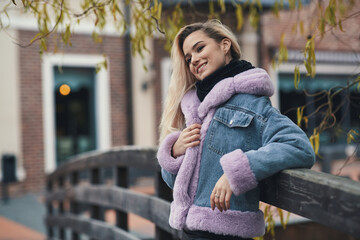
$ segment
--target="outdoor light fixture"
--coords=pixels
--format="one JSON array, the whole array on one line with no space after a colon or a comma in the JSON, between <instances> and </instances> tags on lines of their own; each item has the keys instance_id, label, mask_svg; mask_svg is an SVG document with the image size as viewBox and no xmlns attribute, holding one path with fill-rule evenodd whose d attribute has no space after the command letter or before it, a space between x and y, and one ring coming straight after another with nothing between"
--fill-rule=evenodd
<instances>
[{"instance_id":1,"label":"outdoor light fixture","mask_svg":"<svg viewBox=\"0 0 360 240\"><path fill-rule=\"evenodd\" d=\"M59 89L60 94L64 96L67 96L71 91L71 90L70 86L66 84L62 84Z\"/></svg>"}]
</instances>

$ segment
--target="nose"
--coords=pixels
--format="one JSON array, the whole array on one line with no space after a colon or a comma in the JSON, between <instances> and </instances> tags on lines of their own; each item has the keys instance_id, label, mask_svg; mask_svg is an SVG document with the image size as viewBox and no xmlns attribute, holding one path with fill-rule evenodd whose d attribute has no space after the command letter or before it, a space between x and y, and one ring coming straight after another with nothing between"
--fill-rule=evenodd
<instances>
[{"instance_id":1,"label":"nose","mask_svg":"<svg viewBox=\"0 0 360 240\"><path fill-rule=\"evenodd\" d=\"M194 54L191 59L191 63L194 67L195 66L199 63L199 59L197 55L198 54Z\"/></svg>"}]
</instances>

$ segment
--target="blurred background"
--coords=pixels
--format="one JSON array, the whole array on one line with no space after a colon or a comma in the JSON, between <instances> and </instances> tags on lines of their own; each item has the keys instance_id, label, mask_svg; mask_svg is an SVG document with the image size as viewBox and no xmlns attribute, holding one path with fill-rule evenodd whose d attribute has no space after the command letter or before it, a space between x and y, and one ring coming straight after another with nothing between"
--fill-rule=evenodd
<instances>
[{"instance_id":1,"label":"blurred background","mask_svg":"<svg viewBox=\"0 0 360 240\"><path fill-rule=\"evenodd\" d=\"M147 50L141 54L132 54L133 44L128 31L121 32L115 24L110 23L94 36L94 23L96 16L84 13L81 23L73 22L68 44L61 42L56 31L46 37L46 50L38 34L39 21L28 9L25 13L22 1L1 1L0 8L5 9L0 14L1 21L0 38L0 180L1 184L0 219L0 239L46 239L45 215L47 211L45 205L46 177L72 157L86 152L104 152L118 146L133 145L144 147L156 147L158 143L158 129L162 108L171 73L171 59L164 47L167 43L164 34L155 30L153 35L143 42ZM334 109L331 127L322 131L318 138L318 159L313 169L358 181L360 177L360 166L358 146L355 141L360 130L360 97L359 84L349 87L348 84L359 76L360 55L359 2L355 3L342 22L341 29L328 27L323 37L312 29L314 22L310 21L314 14L314 6L318 1L296 1L296 11L290 11L292 1L284 1L284 10L277 10L273 7L281 2L274 0L258 0L255 14L253 8L244 1L218 1L213 1L213 5L220 13L221 21L235 31L242 50L242 58L268 71L275 87L275 94L270 98L274 106L298 124L300 106L307 106L301 110L301 117L306 116L299 124L310 137L323 119L328 101L327 94L321 95L324 90L334 92L342 88L346 90L335 95L330 108ZM190 3L185 1L180 5L175 1L161 1L164 17L174 18L173 11L180 6L182 10L183 20L178 22L178 26L208 19L212 1L194 0ZM312 231L316 239L349 239L346 235L324 227L301 217L291 215L287 232L295 235L306 230ZM129 173L129 185L132 190L151 195L155 193L153 173L149 171L132 169ZM153 224L146 220L129 214L129 230L144 239L153 239L155 232ZM304 61L304 47L309 39L314 39L316 62L316 76L308 76ZM105 214L106 221L114 223L115 213L109 210ZM123 6L128 18L134 11L132 4ZM298 66L299 86L294 86L294 70ZM296 239L283 235L278 231L276 239ZM286 47L286 58L278 65L283 55L284 44ZM159 2L145 1L153 7ZM244 16L239 28L239 13ZM112 171L104 171L103 176L110 176ZM77 5L79 1L72 1L70 5ZM226 12L222 12L221 6L226 6ZM241 12L234 2L241 5ZM254 28L254 16L257 22Z\"/></svg>"}]
</instances>

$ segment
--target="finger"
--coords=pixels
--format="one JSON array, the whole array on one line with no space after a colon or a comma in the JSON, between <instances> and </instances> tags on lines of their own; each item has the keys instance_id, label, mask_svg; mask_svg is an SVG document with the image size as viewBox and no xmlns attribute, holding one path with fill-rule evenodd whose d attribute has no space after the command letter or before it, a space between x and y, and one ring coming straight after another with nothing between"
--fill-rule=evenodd
<instances>
[{"instance_id":1,"label":"finger","mask_svg":"<svg viewBox=\"0 0 360 240\"><path fill-rule=\"evenodd\" d=\"M222 210L226 211L225 201L226 191L223 190L220 195L219 201L220 207L221 205Z\"/></svg>"},{"instance_id":2,"label":"finger","mask_svg":"<svg viewBox=\"0 0 360 240\"><path fill-rule=\"evenodd\" d=\"M230 209L230 201L232 193L232 191L228 191L226 194L225 201L226 208L227 210Z\"/></svg>"},{"instance_id":3,"label":"finger","mask_svg":"<svg viewBox=\"0 0 360 240\"><path fill-rule=\"evenodd\" d=\"M215 193L213 192L210 197L210 201L211 209L214 210L215 208Z\"/></svg>"},{"instance_id":4,"label":"finger","mask_svg":"<svg viewBox=\"0 0 360 240\"><path fill-rule=\"evenodd\" d=\"M200 131L199 129L195 129L193 130L192 130L189 132L184 133L183 137L184 139L188 139L194 136L195 136L199 135L200 137Z\"/></svg>"},{"instance_id":5,"label":"finger","mask_svg":"<svg viewBox=\"0 0 360 240\"><path fill-rule=\"evenodd\" d=\"M187 128L188 133L189 132L190 132L195 129L198 129L202 126L200 124L200 127L198 126L199 124L193 124L191 125Z\"/></svg>"},{"instance_id":6,"label":"finger","mask_svg":"<svg viewBox=\"0 0 360 240\"><path fill-rule=\"evenodd\" d=\"M187 148L196 146L200 144L200 141L195 141L190 143L189 143L185 145L186 150Z\"/></svg>"},{"instance_id":7,"label":"finger","mask_svg":"<svg viewBox=\"0 0 360 240\"><path fill-rule=\"evenodd\" d=\"M216 192L215 197L215 203L216 207L220 210L221 213L223 209L222 208L220 204L220 194L217 194Z\"/></svg>"},{"instance_id":8,"label":"finger","mask_svg":"<svg viewBox=\"0 0 360 240\"><path fill-rule=\"evenodd\" d=\"M192 142L200 139L200 134L196 134L194 135L193 135L186 139L187 142Z\"/></svg>"},{"instance_id":9,"label":"finger","mask_svg":"<svg viewBox=\"0 0 360 240\"><path fill-rule=\"evenodd\" d=\"M201 128L201 124L196 123L191 125L190 124L189 128L193 129L197 129L195 128L200 129Z\"/></svg>"},{"instance_id":10,"label":"finger","mask_svg":"<svg viewBox=\"0 0 360 240\"><path fill-rule=\"evenodd\" d=\"M194 130L193 130L189 132L186 132L182 135L184 136L182 136L185 141L194 136L200 135L200 130L196 129Z\"/></svg>"},{"instance_id":11,"label":"finger","mask_svg":"<svg viewBox=\"0 0 360 240\"><path fill-rule=\"evenodd\" d=\"M201 130L198 128L194 128L196 129L192 129L189 133L192 134L190 135L199 134Z\"/></svg>"}]
</instances>

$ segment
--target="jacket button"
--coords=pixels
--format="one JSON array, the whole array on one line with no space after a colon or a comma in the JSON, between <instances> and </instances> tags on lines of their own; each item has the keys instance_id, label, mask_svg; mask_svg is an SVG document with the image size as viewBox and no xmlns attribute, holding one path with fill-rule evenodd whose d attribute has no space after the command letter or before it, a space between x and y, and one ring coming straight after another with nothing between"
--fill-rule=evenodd
<instances>
[{"instance_id":1,"label":"jacket button","mask_svg":"<svg viewBox=\"0 0 360 240\"><path fill-rule=\"evenodd\" d=\"M233 120L230 120L229 124L232 124L233 122Z\"/></svg>"}]
</instances>

